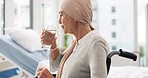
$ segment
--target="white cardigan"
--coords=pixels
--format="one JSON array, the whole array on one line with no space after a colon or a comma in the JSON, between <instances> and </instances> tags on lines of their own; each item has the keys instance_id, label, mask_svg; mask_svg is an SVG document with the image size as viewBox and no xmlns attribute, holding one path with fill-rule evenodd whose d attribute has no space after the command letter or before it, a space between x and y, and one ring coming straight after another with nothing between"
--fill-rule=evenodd
<instances>
[{"instance_id":1,"label":"white cardigan","mask_svg":"<svg viewBox=\"0 0 148 78\"><path fill-rule=\"evenodd\" d=\"M107 53L109 53L109 50L108 45L104 39L100 36L96 30L94 30L92 31L87 34L82 38L79 40L73 51L73 52L66 61L64 65L61 78L107 78L107 74L106 61ZM51 70L55 70L57 69L61 59L63 55L60 52L57 58L54 62L50 61L50 66Z\"/></svg>"}]
</instances>

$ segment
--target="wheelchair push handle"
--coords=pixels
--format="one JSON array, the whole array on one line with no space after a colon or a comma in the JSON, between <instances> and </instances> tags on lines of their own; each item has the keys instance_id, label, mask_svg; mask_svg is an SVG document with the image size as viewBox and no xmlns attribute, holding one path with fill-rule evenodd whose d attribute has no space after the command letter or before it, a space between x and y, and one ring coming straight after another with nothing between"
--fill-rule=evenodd
<instances>
[{"instance_id":1,"label":"wheelchair push handle","mask_svg":"<svg viewBox=\"0 0 148 78\"><path fill-rule=\"evenodd\" d=\"M135 54L128 52L124 51L123 52L121 48L119 51L120 52L119 56L120 56L131 59L134 61L138 60L137 59L137 56Z\"/></svg>"},{"instance_id":2,"label":"wheelchair push handle","mask_svg":"<svg viewBox=\"0 0 148 78\"><path fill-rule=\"evenodd\" d=\"M107 69L107 75L109 73L111 62L111 57L115 55L116 55L126 58L132 59L134 61L138 60L137 59L137 55L134 54L126 51L124 51L121 49L118 51L114 51L108 54L106 61Z\"/></svg>"}]
</instances>

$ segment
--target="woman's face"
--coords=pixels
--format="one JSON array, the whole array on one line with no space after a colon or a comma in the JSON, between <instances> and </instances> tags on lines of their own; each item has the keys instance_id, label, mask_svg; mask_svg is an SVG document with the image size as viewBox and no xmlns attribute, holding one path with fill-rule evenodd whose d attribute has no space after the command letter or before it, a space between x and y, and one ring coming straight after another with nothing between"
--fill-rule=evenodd
<instances>
[{"instance_id":1,"label":"woman's face","mask_svg":"<svg viewBox=\"0 0 148 78\"><path fill-rule=\"evenodd\" d=\"M68 33L73 34L76 32L77 26L76 28L76 23L75 19L74 19L64 12L62 11L60 11L59 14L59 25L60 23L64 31L64 33Z\"/></svg>"}]
</instances>

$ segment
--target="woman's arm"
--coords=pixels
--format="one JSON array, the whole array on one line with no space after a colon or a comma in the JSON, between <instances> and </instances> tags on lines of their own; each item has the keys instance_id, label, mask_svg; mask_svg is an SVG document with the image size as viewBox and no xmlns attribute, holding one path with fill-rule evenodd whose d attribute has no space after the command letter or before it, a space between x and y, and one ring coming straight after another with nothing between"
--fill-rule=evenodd
<instances>
[{"instance_id":1,"label":"woman's arm","mask_svg":"<svg viewBox=\"0 0 148 78\"><path fill-rule=\"evenodd\" d=\"M91 47L89 54L89 64L90 66L91 78L107 78L107 74L106 59L108 50L108 46L102 41L96 41Z\"/></svg>"},{"instance_id":2,"label":"woman's arm","mask_svg":"<svg viewBox=\"0 0 148 78\"><path fill-rule=\"evenodd\" d=\"M52 42L50 50L50 54L49 54L53 62L58 56L59 52L59 48L57 46L56 42L56 38L54 38L53 42Z\"/></svg>"},{"instance_id":3,"label":"woman's arm","mask_svg":"<svg viewBox=\"0 0 148 78\"><path fill-rule=\"evenodd\" d=\"M51 45L49 57L50 62L49 60L50 64L49 62L50 66L50 70L52 71L56 71L58 67L63 56L64 55L60 52L58 47L57 46L56 42L56 38L55 38L52 43Z\"/></svg>"}]
</instances>

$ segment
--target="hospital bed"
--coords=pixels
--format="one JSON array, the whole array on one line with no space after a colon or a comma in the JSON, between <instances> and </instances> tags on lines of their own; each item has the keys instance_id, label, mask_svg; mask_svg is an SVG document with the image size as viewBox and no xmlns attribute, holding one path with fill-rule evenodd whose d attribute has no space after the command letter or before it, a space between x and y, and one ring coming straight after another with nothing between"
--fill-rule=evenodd
<instances>
[{"instance_id":1,"label":"hospital bed","mask_svg":"<svg viewBox=\"0 0 148 78\"><path fill-rule=\"evenodd\" d=\"M46 51L48 50L43 49L45 50L41 50L36 52L30 52L25 49L24 48L20 46L12 40L9 36L3 35L4 36L0 36L0 54L9 61L13 63L15 65L21 70L23 70L27 75L28 73L29 78L33 78L33 77L35 74L35 72L37 68L38 64L40 61L48 59L48 54L50 54Z\"/></svg>"}]
</instances>

